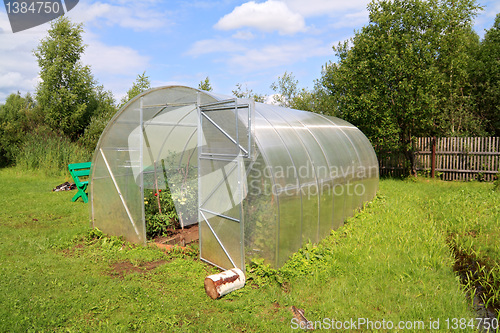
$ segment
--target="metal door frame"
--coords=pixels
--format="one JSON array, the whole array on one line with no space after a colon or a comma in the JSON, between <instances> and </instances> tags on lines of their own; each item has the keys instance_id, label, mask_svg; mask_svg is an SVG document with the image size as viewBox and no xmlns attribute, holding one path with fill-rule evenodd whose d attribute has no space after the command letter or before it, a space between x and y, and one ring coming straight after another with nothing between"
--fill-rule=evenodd
<instances>
[{"instance_id":1,"label":"metal door frame","mask_svg":"<svg viewBox=\"0 0 500 333\"><path fill-rule=\"evenodd\" d=\"M203 257L203 246L202 231L201 224L199 229L200 237L199 243L200 259L211 264L223 269L229 269L235 267L245 270L244 245L244 227L243 198L244 174L244 161L254 155L253 136L252 130L253 126L253 119L254 105L253 101L233 99L204 104L200 104L200 95L198 94L197 108L198 112L198 198L198 210L200 223L205 222L221 248L229 260L233 267L221 267L208 259ZM236 190L241 196L239 203L239 218L237 218L225 215L221 212L215 212L204 208L204 204L215 194L220 187L227 183L227 178L235 172L237 172L237 185ZM210 214L229 221L239 223L240 231L240 252L241 262L235 262L212 226L206 214ZM212 125L236 147L237 154L228 154L209 152L204 152L203 141L204 136L203 127L205 120ZM223 175L207 196L203 197L202 192L203 186L201 172L201 160L208 160L231 163L236 163L227 173L223 171ZM234 110L235 122L235 138L233 137L210 117L211 112L223 111ZM247 138L243 143L240 139L241 134L239 128L241 110L247 110L248 114L246 133L244 134ZM233 207L236 205L233 201Z\"/></svg>"}]
</instances>

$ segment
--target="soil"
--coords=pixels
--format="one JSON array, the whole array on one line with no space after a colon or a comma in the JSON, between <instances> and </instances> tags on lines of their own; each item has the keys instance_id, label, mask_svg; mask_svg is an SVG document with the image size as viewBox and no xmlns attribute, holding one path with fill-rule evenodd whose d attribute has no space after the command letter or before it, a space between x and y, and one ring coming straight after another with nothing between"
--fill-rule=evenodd
<instances>
[{"instance_id":1,"label":"soil","mask_svg":"<svg viewBox=\"0 0 500 333\"><path fill-rule=\"evenodd\" d=\"M185 229L171 229L167 230L167 236L159 236L153 239L156 244L169 245L178 245L182 247L194 242L197 242L199 238L199 232L198 225L193 225L183 228Z\"/></svg>"},{"instance_id":2,"label":"soil","mask_svg":"<svg viewBox=\"0 0 500 333\"><path fill-rule=\"evenodd\" d=\"M143 263L136 266L131 263L132 262L126 261L116 263L111 266L112 271L110 273L111 276L123 279L125 275L135 272L144 274L166 263L163 259L158 261L150 262Z\"/></svg>"}]
</instances>

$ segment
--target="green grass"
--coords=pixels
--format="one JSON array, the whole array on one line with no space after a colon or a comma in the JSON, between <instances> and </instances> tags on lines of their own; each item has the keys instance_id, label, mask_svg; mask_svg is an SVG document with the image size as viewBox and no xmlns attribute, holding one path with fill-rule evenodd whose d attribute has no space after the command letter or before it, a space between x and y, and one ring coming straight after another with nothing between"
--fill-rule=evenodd
<instances>
[{"instance_id":1,"label":"green grass","mask_svg":"<svg viewBox=\"0 0 500 333\"><path fill-rule=\"evenodd\" d=\"M454 261L449 244L450 239L461 248L469 248L477 255L491 263L499 262L498 234L500 193L492 191L492 184L427 181L409 182L390 180L381 180L378 198L343 227L316 246L310 245L299 251L278 273L261 265L255 266L249 274L246 287L215 301L206 296L203 287L204 278L217 270L199 261L195 256L179 252L165 253L155 248L137 247L113 237L92 238L89 231L88 204L70 202L74 192L51 192L52 188L68 179L43 174L29 175L14 169L2 169L0 176L0 331L104 331L127 331L272 332L291 331L292 305L303 308L309 321L318 321L327 318L338 320L365 318L375 321L425 321L440 319L441 328L446 328L445 320L455 318L473 318L474 314L458 278L452 270ZM146 263L163 263L154 269L146 270ZM117 264L135 268L129 271L116 270Z\"/></svg>"}]
</instances>

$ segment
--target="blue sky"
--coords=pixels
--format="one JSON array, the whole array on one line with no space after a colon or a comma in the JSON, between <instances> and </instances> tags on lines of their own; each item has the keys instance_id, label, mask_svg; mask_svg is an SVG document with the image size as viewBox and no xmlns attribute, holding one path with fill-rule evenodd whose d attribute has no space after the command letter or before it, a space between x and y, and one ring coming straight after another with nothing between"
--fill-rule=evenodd
<instances>
[{"instance_id":1,"label":"blue sky","mask_svg":"<svg viewBox=\"0 0 500 333\"><path fill-rule=\"evenodd\" d=\"M290 0L244 1L230 0L208 1L201 0L143 1L119 0L80 0L79 4L67 14L73 22L83 22L85 31L84 40L88 46L82 59L84 64L90 65L95 78L119 100L131 86L137 75L145 71L150 78L154 87L172 84L179 84L195 87L208 75L215 92L229 95L237 83L246 85L256 93L273 94L270 85L286 71L294 74L301 87L311 88L320 76L322 65L331 60L335 60L332 46L353 36L354 32L368 23L367 0ZM0 104L12 92L34 92L38 79L38 66L32 52L50 28L48 23L13 35L4 6L0 11ZM496 14L500 12L500 0L483 0L479 2L485 8L476 19L475 29L481 37L492 26Z\"/></svg>"}]
</instances>

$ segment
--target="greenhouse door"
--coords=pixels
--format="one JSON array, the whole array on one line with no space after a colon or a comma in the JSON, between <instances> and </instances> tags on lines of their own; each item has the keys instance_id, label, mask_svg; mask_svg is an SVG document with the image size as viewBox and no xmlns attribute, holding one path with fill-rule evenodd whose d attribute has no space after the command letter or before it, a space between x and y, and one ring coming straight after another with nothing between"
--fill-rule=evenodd
<instances>
[{"instance_id":1,"label":"greenhouse door","mask_svg":"<svg viewBox=\"0 0 500 333\"><path fill-rule=\"evenodd\" d=\"M198 190L200 241L200 258L223 269L230 269L236 267L244 270L243 218L242 203L246 191L244 166L244 162L252 153L252 145L251 124L253 103L240 104L234 99L199 106L198 154L199 178Z\"/></svg>"}]
</instances>

